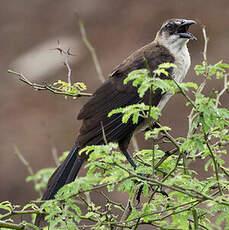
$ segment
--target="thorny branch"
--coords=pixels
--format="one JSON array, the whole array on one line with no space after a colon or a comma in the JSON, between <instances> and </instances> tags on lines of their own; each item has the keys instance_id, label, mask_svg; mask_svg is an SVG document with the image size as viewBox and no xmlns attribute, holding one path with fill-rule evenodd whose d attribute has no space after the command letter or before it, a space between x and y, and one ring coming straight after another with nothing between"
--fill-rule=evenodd
<instances>
[{"instance_id":1,"label":"thorny branch","mask_svg":"<svg viewBox=\"0 0 229 230\"><path fill-rule=\"evenodd\" d=\"M63 50L60 46L60 42L58 39L57 44L58 42L58 47L54 49L55 51L55 49L59 51L62 56L64 53L65 57L65 62L64 62L66 66L68 72L67 77L69 86L71 86L71 75L72 71L69 65L68 57L71 56L75 56L70 52L70 48L66 51Z\"/></svg>"}]
</instances>

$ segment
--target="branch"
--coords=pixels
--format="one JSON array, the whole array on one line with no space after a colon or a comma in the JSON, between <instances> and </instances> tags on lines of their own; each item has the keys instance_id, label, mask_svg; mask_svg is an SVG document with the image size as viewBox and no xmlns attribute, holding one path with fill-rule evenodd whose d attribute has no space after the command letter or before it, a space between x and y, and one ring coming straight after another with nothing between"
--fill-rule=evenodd
<instances>
[{"instance_id":1,"label":"branch","mask_svg":"<svg viewBox=\"0 0 229 230\"><path fill-rule=\"evenodd\" d=\"M184 91L180 86L178 82L174 79L173 80L174 82L179 89L181 94L182 94L193 107L194 109L196 107L194 103L190 98Z\"/></svg>"},{"instance_id":2,"label":"branch","mask_svg":"<svg viewBox=\"0 0 229 230\"><path fill-rule=\"evenodd\" d=\"M47 90L52 92L52 93L61 95L68 96L76 98L82 97L82 96L86 97L90 97L93 95L89 93L85 93L79 92L75 94L69 93L60 89L49 84L41 84L33 83L26 78L23 74L16 72L12 70L8 70L8 73L13 74L17 76L19 80L27 84L36 90Z\"/></svg>"},{"instance_id":3,"label":"branch","mask_svg":"<svg viewBox=\"0 0 229 230\"><path fill-rule=\"evenodd\" d=\"M25 225L23 224L15 224L3 221L0 221L0 230L1 228L12 229L21 230L25 229Z\"/></svg>"},{"instance_id":4,"label":"branch","mask_svg":"<svg viewBox=\"0 0 229 230\"><path fill-rule=\"evenodd\" d=\"M32 168L29 163L21 153L17 147L15 145L14 148L15 153L21 161L25 166L26 167L28 171L31 176L34 176L34 173ZM41 190L39 188L38 192L41 197L42 195ZM34 185L38 184L37 183L37 179L35 182L34 180Z\"/></svg>"},{"instance_id":5,"label":"branch","mask_svg":"<svg viewBox=\"0 0 229 230\"><path fill-rule=\"evenodd\" d=\"M98 57L97 56L94 48L89 41L87 37L86 31L83 23L81 19L78 16L79 20L79 25L82 38L82 39L84 43L88 49L92 57L97 73L99 78L102 83L103 81L104 83L105 79L102 72L98 59Z\"/></svg>"},{"instance_id":6,"label":"branch","mask_svg":"<svg viewBox=\"0 0 229 230\"><path fill-rule=\"evenodd\" d=\"M204 39L204 44L203 57L204 61L203 63L205 67L205 76L204 80L200 85L197 91L197 93L201 93L204 88L206 84L208 72L207 63L207 52L208 42L208 38L206 34L206 30L204 25L202 25L202 31ZM193 107L189 115L188 116L189 124L189 128L187 137L189 138L191 134L191 125L193 121L193 116L195 109L195 107Z\"/></svg>"},{"instance_id":7,"label":"branch","mask_svg":"<svg viewBox=\"0 0 229 230\"><path fill-rule=\"evenodd\" d=\"M105 198L107 202L115 206L118 206L120 209L125 210L125 209L121 203L118 203L111 200L104 192L100 192L101 195Z\"/></svg>"},{"instance_id":8,"label":"branch","mask_svg":"<svg viewBox=\"0 0 229 230\"><path fill-rule=\"evenodd\" d=\"M205 141L211 157L213 162L214 169L217 182L219 190L221 195L223 195L223 193L219 180L220 180L219 177L218 166L215 156L211 147L209 144L208 139L208 137L204 130L203 129Z\"/></svg>"},{"instance_id":9,"label":"branch","mask_svg":"<svg viewBox=\"0 0 229 230\"><path fill-rule=\"evenodd\" d=\"M202 25L202 31L204 39L204 43L203 58L206 63L207 63L207 48L209 39L208 38L206 34L206 32L205 25Z\"/></svg>"},{"instance_id":10,"label":"branch","mask_svg":"<svg viewBox=\"0 0 229 230\"><path fill-rule=\"evenodd\" d=\"M15 211L13 210L9 212L4 215L2 215L0 219L2 220L7 219L12 216L19 215L23 215L38 214L48 214L44 212L39 210L27 210Z\"/></svg>"},{"instance_id":11,"label":"branch","mask_svg":"<svg viewBox=\"0 0 229 230\"><path fill-rule=\"evenodd\" d=\"M216 107L218 107L220 98L226 91L228 88L228 84L227 79L229 75L229 74L225 74L224 77L224 86L222 90L217 94L216 101L216 105L215 103Z\"/></svg>"},{"instance_id":12,"label":"branch","mask_svg":"<svg viewBox=\"0 0 229 230\"><path fill-rule=\"evenodd\" d=\"M65 55L65 59L64 63L66 67L68 72L67 77L69 86L71 86L71 73L72 73L71 69L69 65L68 58L68 56L74 56L72 53L71 55L70 48L66 51L63 50L60 46L60 42L58 39L57 44L58 42L58 47L56 48L55 49L60 52L61 55L65 54L63 55ZM70 91L70 88L69 89Z\"/></svg>"}]
</instances>

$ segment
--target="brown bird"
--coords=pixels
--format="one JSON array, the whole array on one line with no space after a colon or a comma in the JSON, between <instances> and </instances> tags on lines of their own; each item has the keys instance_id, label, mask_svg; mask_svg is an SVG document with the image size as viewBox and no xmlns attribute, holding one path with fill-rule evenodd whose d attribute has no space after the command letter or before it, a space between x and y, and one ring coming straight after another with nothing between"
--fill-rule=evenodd
<instances>
[{"instance_id":1,"label":"brown bird","mask_svg":"<svg viewBox=\"0 0 229 230\"><path fill-rule=\"evenodd\" d=\"M103 129L106 136L107 142L117 142L121 151L126 157L130 164L136 169L137 166L127 149L131 138L134 132L141 126L146 123L143 118L139 119L138 124L133 124L130 119L126 124L122 123L122 115L118 114L108 117L108 113L114 109L142 102L148 105L151 100L152 106L158 106L161 111L171 97L170 93L163 94L161 89L156 89L151 96L149 101L149 91L141 99L137 92L137 88L132 86L130 81L126 86L122 83L131 71L139 69L146 68L145 63L146 59L151 72L158 68L158 65L167 62L176 64L176 68L170 68L168 78L174 78L177 82L181 82L185 77L190 65L190 56L187 47L188 40L197 40L192 34L188 32L189 26L197 23L193 20L177 19L168 19L162 26L158 32L154 41L137 50L124 60L121 64L117 66L106 81L97 89L93 95L80 111L78 116L78 120L82 120L82 125L79 134L73 147L64 161L55 171L49 180L47 189L41 200L46 200L53 199L58 190L66 184L74 181L83 163L89 157L84 152L80 155L77 153L86 146L93 145L99 145L104 144ZM36 224L39 225L41 215L37 215Z\"/></svg>"}]
</instances>

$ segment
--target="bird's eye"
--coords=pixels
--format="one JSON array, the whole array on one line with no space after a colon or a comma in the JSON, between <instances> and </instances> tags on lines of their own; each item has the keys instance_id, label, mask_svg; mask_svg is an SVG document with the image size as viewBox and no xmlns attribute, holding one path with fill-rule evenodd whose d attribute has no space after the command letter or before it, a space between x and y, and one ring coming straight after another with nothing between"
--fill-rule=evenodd
<instances>
[{"instance_id":1,"label":"bird's eye","mask_svg":"<svg viewBox=\"0 0 229 230\"><path fill-rule=\"evenodd\" d=\"M167 24L166 27L167 28L171 28L173 26L171 24Z\"/></svg>"},{"instance_id":2,"label":"bird's eye","mask_svg":"<svg viewBox=\"0 0 229 230\"><path fill-rule=\"evenodd\" d=\"M174 26L175 25L170 23L166 25L166 29L171 30L169 31L173 30Z\"/></svg>"}]
</instances>

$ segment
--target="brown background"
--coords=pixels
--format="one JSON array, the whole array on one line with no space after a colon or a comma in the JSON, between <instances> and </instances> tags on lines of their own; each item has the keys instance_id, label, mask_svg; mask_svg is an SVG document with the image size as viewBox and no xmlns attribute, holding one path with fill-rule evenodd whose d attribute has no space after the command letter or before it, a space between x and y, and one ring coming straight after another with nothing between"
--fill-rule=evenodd
<instances>
[{"instance_id":1,"label":"brown background","mask_svg":"<svg viewBox=\"0 0 229 230\"><path fill-rule=\"evenodd\" d=\"M96 50L105 76L131 52L154 39L155 34L164 20L175 17L193 19L207 26L207 32L210 39L208 53L209 62L213 64L222 59L229 64L229 25L228 21L229 13L229 0L214 1L192 0L193 1L177 0L172 1L146 0L142 1L138 0L71 0L65 1L57 0L53 1L49 0L30 1L26 0L14 1L1 0L0 5L0 72L1 76L0 97L0 201L7 200L22 204L32 199L36 199L38 194L34 192L32 183L26 183L25 179L29 172L14 153L14 146L18 147L21 152L29 162L34 170L55 165L51 151L55 147L60 155L64 151L71 148L79 129L80 123L75 119L80 108L87 99L83 98L76 100L70 99L66 100L62 97L45 92L37 92L20 82L13 76L7 73L7 69L12 69L23 73L33 81L40 83L45 82L51 83L59 79L66 80L66 69L63 63L65 59L52 49L56 47L58 38L64 49L70 48L75 55L70 61L72 72L72 81L82 81L86 83L89 92L93 92L101 83L98 78L89 52L81 40L79 29L74 12L78 12L85 24L89 38ZM173 128L174 136L185 135L187 131L187 118L190 108L184 105L185 100L179 95L175 95L163 112L162 123ZM192 68L202 60L203 40L200 25L191 27L191 31L198 37L198 41L191 41L189 45L192 61ZM185 81L201 82L201 78L194 75L191 69ZM208 91L221 88L222 84L218 81L213 81L209 83ZM228 100L225 95L222 99L222 104L228 108ZM199 162L195 162L192 167L198 167ZM201 176L206 176L205 171ZM140 145L145 146L144 142Z\"/></svg>"}]
</instances>

